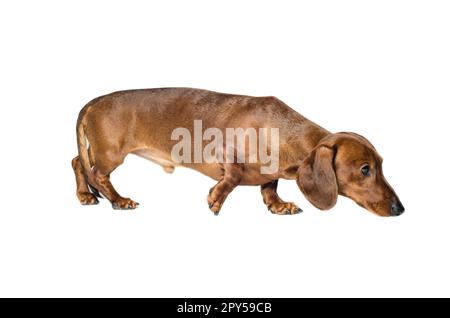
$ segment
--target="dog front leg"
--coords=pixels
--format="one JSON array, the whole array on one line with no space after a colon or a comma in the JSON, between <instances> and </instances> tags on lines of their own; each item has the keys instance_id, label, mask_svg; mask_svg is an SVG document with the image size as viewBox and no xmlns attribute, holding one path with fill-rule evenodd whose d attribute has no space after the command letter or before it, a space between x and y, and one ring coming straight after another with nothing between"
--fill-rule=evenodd
<instances>
[{"instance_id":1,"label":"dog front leg","mask_svg":"<svg viewBox=\"0 0 450 318\"><path fill-rule=\"evenodd\" d=\"M243 172L243 165L235 163L224 163L222 167L224 172L222 179L212 188L210 190L207 200L209 207L217 216L225 200L229 193L231 193L234 188L239 185L242 178Z\"/></svg>"},{"instance_id":2,"label":"dog front leg","mask_svg":"<svg viewBox=\"0 0 450 318\"><path fill-rule=\"evenodd\" d=\"M292 214L297 214L303 211L292 202L286 202L281 199L278 195L276 191L277 190L278 180L276 180L265 184L261 186L261 193L263 197L264 202L268 208L272 213L281 215Z\"/></svg>"}]
</instances>

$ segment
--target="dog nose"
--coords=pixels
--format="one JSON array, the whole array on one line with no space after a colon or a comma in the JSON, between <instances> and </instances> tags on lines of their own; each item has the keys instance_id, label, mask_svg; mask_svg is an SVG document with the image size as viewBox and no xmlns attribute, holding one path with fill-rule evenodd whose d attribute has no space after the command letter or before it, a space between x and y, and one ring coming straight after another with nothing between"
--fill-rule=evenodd
<instances>
[{"instance_id":1,"label":"dog nose","mask_svg":"<svg viewBox=\"0 0 450 318\"><path fill-rule=\"evenodd\" d=\"M396 200L392 203L391 208L391 215L394 216L398 216L402 214L405 210L401 202L397 200Z\"/></svg>"}]
</instances>

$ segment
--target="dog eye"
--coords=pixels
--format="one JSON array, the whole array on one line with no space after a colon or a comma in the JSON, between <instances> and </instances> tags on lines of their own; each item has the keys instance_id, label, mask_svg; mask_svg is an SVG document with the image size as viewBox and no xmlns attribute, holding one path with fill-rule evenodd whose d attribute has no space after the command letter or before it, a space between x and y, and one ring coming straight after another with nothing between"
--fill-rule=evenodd
<instances>
[{"instance_id":1,"label":"dog eye","mask_svg":"<svg viewBox=\"0 0 450 318\"><path fill-rule=\"evenodd\" d=\"M365 176L370 176L370 166L368 165L364 165L361 169L361 173Z\"/></svg>"}]
</instances>

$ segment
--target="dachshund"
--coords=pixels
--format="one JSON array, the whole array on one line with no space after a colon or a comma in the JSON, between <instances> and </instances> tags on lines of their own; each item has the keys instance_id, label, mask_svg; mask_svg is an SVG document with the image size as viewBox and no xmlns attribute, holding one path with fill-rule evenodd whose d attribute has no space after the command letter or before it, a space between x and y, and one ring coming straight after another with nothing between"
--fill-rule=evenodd
<instances>
[{"instance_id":1,"label":"dachshund","mask_svg":"<svg viewBox=\"0 0 450 318\"><path fill-rule=\"evenodd\" d=\"M337 203L338 194L350 198L362 207L380 216L399 216L405 211L398 197L383 175L382 158L367 139L357 134L346 132L332 133L302 116L276 97L256 97L228 94L192 88L157 88L121 91L95 98L80 111L76 127L78 154L71 162L76 178L76 193L81 205L91 205L99 203L97 198L103 196L110 201L114 209L136 209L138 203L117 193L110 181L110 175L124 160L127 155L131 153L150 160L162 166L166 172L173 173L175 166L184 166L198 171L216 180L217 184L208 192L207 201L211 211L218 214L226 198L237 185L260 186L264 203L272 213L283 215L301 213L301 209L293 203L283 201L277 194L278 179L295 180L301 191L314 206L321 210L328 210ZM194 133L193 123L200 120L204 128L214 128L220 132L225 132L227 128L257 129L276 128L278 132L278 165L276 170L269 173L261 173L262 162L258 159L254 162L236 161L180 162L173 159L173 148L177 142L173 137L174 130L183 126L189 133ZM236 149L227 149L223 151L229 154ZM202 140L203 147L207 140Z\"/></svg>"}]
</instances>

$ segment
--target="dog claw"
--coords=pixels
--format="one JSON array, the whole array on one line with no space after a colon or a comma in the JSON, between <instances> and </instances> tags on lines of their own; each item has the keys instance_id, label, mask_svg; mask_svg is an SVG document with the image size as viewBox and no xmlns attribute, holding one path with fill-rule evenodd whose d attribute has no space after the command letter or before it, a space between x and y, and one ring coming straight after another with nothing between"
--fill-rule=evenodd
<instances>
[{"instance_id":1,"label":"dog claw","mask_svg":"<svg viewBox=\"0 0 450 318\"><path fill-rule=\"evenodd\" d=\"M301 213L304 211L300 208L297 208L296 213Z\"/></svg>"},{"instance_id":2,"label":"dog claw","mask_svg":"<svg viewBox=\"0 0 450 318\"><path fill-rule=\"evenodd\" d=\"M219 215L219 212L214 212L214 215L217 216Z\"/></svg>"}]
</instances>

